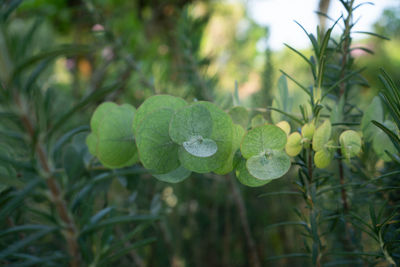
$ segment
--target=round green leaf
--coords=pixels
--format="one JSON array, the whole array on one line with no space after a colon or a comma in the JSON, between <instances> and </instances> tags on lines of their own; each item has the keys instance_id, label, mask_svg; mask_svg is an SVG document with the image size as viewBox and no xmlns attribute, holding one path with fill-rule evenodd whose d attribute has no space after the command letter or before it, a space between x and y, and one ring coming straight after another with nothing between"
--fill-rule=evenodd
<instances>
[{"instance_id":1,"label":"round green leaf","mask_svg":"<svg viewBox=\"0 0 400 267\"><path fill-rule=\"evenodd\" d=\"M291 134L290 134L287 141L285 148L286 153L290 156L294 157L298 155L301 151L303 147L302 142L302 137L299 132L295 132Z\"/></svg>"},{"instance_id":2,"label":"round green leaf","mask_svg":"<svg viewBox=\"0 0 400 267\"><path fill-rule=\"evenodd\" d=\"M287 140L286 133L276 125L265 125L259 126L249 131L244 137L241 146L241 150L243 157L247 159L254 156L264 153L268 150L280 150L284 148Z\"/></svg>"},{"instance_id":3,"label":"round green leaf","mask_svg":"<svg viewBox=\"0 0 400 267\"><path fill-rule=\"evenodd\" d=\"M324 168L328 167L332 160L334 155L333 151L330 151L326 149L322 149L322 150L317 151L314 156L314 160L316 167L321 169Z\"/></svg>"},{"instance_id":4,"label":"round green leaf","mask_svg":"<svg viewBox=\"0 0 400 267\"><path fill-rule=\"evenodd\" d=\"M266 153L268 154L262 153L263 154L253 156L248 159L246 163L246 166L250 174L259 179L265 180L269 180L278 178L282 176L287 173L291 165L290 159L288 155L283 151L275 150L271 150Z\"/></svg>"},{"instance_id":5,"label":"round green leaf","mask_svg":"<svg viewBox=\"0 0 400 267\"><path fill-rule=\"evenodd\" d=\"M242 183L244 185L251 187L257 187L262 186L270 182L272 180L262 180L255 177L251 175L248 171L246 167L246 161L243 159L242 159L237 166L236 171L236 176L240 183Z\"/></svg>"},{"instance_id":6,"label":"round green leaf","mask_svg":"<svg viewBox=\"0 0 400 267\"><path fill-rule=\"evenodd\" d=\"M188 152L194 156L201 157L208 157L214 155L217 151L217 145L213 140L205 138L204 140L202 136L193 136L187 141L183 143L183 146L187 152Z\"/></svg>"},{"instance_id":7,"label":"round green leaf","mask_svg":"<svg viewBox=\"0 0 400 267\"><path fill-rule=\"evenodd\" d=\"M258 126L261 126L265 124L266 122L266 121L263 116L262 114L258 114L252 118L251 121L251 127L254 128Z\"/></svg>"},{"instance_id":8,"label":"round green leaf","mask_svg":"<svg viewBox=\"0 0 400 267\"><path fill-rule=\"evenodd\" d=\"M149 114L161 108L169 108L175 110L175 111L187 105L187 102L181 98L176 97L168 95L156 95L151 97L150 97L143 102L137 110L134 120L132 125L134 133L136 137L136 132L139 125L144 118Z\"/></svg>"},{"instance_id":9,"label":"round green leaf","mask_svg":"<svg viewBox=\"0 0 400 267\"><path fill-rule=\"evenodd\" d=\"M233 133L232 146L232 150L230 155L223 166L213 171L217 174L222 175L229 173L233 170L234 166L234 158L236 153L240 147L241 141L245 133L245 131L242 126L241 126L237 124L233 124Z\"/></svg>"},{"instance_id":10,"label":"round green leaf","mask_svg":"<svg viewBox=\"0 0 400 267\"><path fill-rule=\"evenodd\" d=\"M134 109L130 108L118 106L107 113L103 114L103 118L98 126L97 156L102 164L111 168L118 168L126 166L132 163L133 159L137 157L137 151L131 127L132 122L134 115Z\"/></svg>"},{"instance_id":11,"label":"round green leaf","mask_svg":"<svg viewBox=\"0 0 400 267\"><path fill-rule=\"evenodd\" d=\"M357 155L361 150L361 139L360 135L356 132L352 130L343 131L339 138L340 143L341 145L342 155L346 157L348 159Z\"/></svg>"},{"instance_id":12,"label":"round green leaf","mask_svg":"<svg viewBox=\"0 0 400 267\"><path fill-rule=\"evenodd\" d=\"M325 120L322 125L321 125L316 129L313 137L312 146L314 151L317 151L322 150L329 140L331 135L331 124L329 120Z\"/></svg>"},{"instance_id":13,"label":"round green leaf","mask_svg":"<svg viewBox=\"0 0 400 267\"><path fill-rule=\"evenodd\" d=\"M234 106L236 107L231 108L228 113L231 117L234 124L238 124L242 126L243 128L247 129L247 128L249 121L249 114L246 108L245 108L241 106Z\"/></svg>"},{"instance_id":14,"label":"round green leaf","mask_svg":"<svg viewBox=\"0 0 400 267\"><path fill-rule=\"evenodd\" d=\"M167 108L162 108L148 115L142 122L137 130L136 141L139 153L140 160L145 168L146 168L157 174L163 174L168 173L178 168L180 165L178 157L178 145L172 141L168 133L170 121L174 113L174 110Z\"/></svg>"},{"instance_id":15,"label":"round green leaf","mask_svg":"<svg viewBox=\"0 0 400 267\"><path fill-rule=\"evenodd\" d=\"M105 102L101 104L100 104L95 110L91 118L90 123L91 128L92 132L97 133L100 123L106 114L110 113L113 110L119 107L118 106L118 105L112 102Z\"/></svg>"},{"instance_id":16,"label":"round green leaf","mask_svg":"<svg viewBox=\"0 0 400 267\"><path fill-rule=\"evenodd\" d=\"M396 149L388 135L379 128L377 126L375 130L376 131L375 135L373 138L373 148L375 152L379 157L380 158L385 161L390 161L392 160L390 156L386 153L386 151L390 153L391 154L395 154L397 153L397 149ZM398 131L397 127L392 121L388 121L388 120L383 123L387 128L393 132L397 133Z\"/></svg>"},{"instance_id":17,"label":"round green leaf","mask_svg":"<svg viewBox=\"0 0 400 267\"><path fill-rule=\"evenodd\" d=\"M208 102L199 102L195 104L201 105L207 108L211 116L212 122L212 132L208 138L214 141L217 145L217 152L211 156L207 157L198 157L191 154L186 150L183 146L179 147L179 159L182 164L186 169L200 173L205 173L213 171L218 168L222 167L222 166L230 155L232 148L232 121L228 114L223 111L216 106L212 103Z\"/></svg>"},{"instance_id":18,"label":"round green leaf","mask_svg":"<svg viewBox=\"0 0 400 267\"><path fill-rule=\"evenodd\" d=\"M201 103L195 103L187 107L181 109L175 113L171 120L169 128L169 134L172 140L177 143L181 145L186 142L186 146L198 140L209 138L213 130L213 122L209 110ZM200 141L196 143L200 146Z\"/></svg>"},{"instance_id":19,"label":"round green leaf","mask_svg":"<svg viewBox=\"0 0 400 267\"><path fill-rule=\"evenodd\" d=\"M171 172L164 174L153 174L154 177L161 181L171 183L177 183L182 181L186 179L190 176L191 172L181 166L176 169L171 171Z\"/></svg>"}]
</instances>

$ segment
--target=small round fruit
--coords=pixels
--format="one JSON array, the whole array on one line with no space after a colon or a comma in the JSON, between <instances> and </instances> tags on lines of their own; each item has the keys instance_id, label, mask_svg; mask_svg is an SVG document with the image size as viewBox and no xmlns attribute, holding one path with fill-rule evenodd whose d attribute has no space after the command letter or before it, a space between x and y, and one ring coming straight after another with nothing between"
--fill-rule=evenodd
<instances>
[{"instance_id":1,"label":"small round fruit","mask_svg":"<svg viewBox=\"0 0 400 267\"><path fill-rule=\"evenodd\" d=\"M290 124L286 121L281 121L277 123L276 122L276 126L277 126L283 130L286 134L287 135L289 135L291 129Z\"/></svg>"},{"instance_id":2,"label":"small round fruit","mask_svg":"<svg viewBox=\"0 0 400 267\"><path fill-rule=\"evenodd\" d=\"M309 140L312 140L314 134L315 128L315 124L313 123L307 123L302 127L301 131L303 138L305 138Z\"/></svg>"},{"instance_id":3,"label":"small round fruit","mask_svg":"<svg viewBox=\"0 0 400 267\"><path fill-rule=\"evenodd\" d=\"M302 139L301 135L297 132L293 132L295 133L290 134L287 141L285 148L286 153L290 156L294 157L298 155L301 151L302 149L302 145L301 141Z\"/></svg>"}]
</instances>

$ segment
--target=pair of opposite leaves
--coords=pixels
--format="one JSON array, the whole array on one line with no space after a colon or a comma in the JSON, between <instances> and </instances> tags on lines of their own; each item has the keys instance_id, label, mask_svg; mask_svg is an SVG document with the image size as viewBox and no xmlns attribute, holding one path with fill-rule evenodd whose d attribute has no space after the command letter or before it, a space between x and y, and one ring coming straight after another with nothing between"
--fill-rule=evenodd
<instances>
[{"instance_id":1,"label":"pair of opposite leaves","mask_svg":"<svg viewBox=\"0 0 400 267\"><path fill-rule=\"evenodd\" d=\"M208 102L197 102L188 106L183 99L165 95L152 96L145 101L135 113L135 108L127 104L119 106L113 103L104 103L97 108L91 119L92 132L87 139L90 152L99 158L103 165L112 168L118 168L131 165L138 160L137 146L142 164L148 169L155 173L156 178L175 183L188 177L191 171L202 173L213 171L219 174L225 174L233 170L235 152L241 146L242 153L247 160L244 168L243 161L239 163L238 176L248 179L256 178L265 185L266 181L280 177L290 168L290 161L286 154L282 151L286 142L286 135L278 127L271 125L260 126L250 131L240 143L245 132L241 126L233 123L228 115L213 104ZM132 137L136 136L136 146Z\"/></svg>"}]
</instances>

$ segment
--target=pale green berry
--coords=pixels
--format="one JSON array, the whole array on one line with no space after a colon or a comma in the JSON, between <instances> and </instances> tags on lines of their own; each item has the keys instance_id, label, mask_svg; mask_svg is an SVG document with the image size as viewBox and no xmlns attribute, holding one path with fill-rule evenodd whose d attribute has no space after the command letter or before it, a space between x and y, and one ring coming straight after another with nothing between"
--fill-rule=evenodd
<instances>
[{"instance_id":1,"label":"pale green berry","mask_svg":"<svg viewBox=\"0 0 400 267\"><path fill-rule=\"evenodd\" d=\"M349 130L345 131L341 134L339 139L341 146L342 151L342 155L348 159L357 155L361 150L361 139L360 135L356 132L352 130Z\"/></svg>"},{"instance_id":2,"label":"pale green berry","mask_svg":"<svg viewBox=\"0 0 400 267\"><path fill-rule=\"evenodd\" d=\"M275 124L275 125L282 129L286 134L287 135L291 134L290 133L291 128L289 123L286 121L281 121Z\"/></svg>"},{"instance_id":3,"label":"pale green berry","mask_svg":"<svg viewBox=\"0 0 400 267\"><path fill-rule=\"evenodd\" d=\"M315 128L315 124L311 122L304 125L303 126L301 130L301 131L303 138L310 140L312 140L314 134Z\"/></svg>"},{"instance_id":4,"label":"pale green berry","mask_svg":"<svg viewBox=\"0 0 400 267\"><path fill-rule=\"evenodd\" d=\"M301 135L297 132L293 132L295 133L290 134L287 141L285 148L285 150L288 155L293 157L298 155L302 149L302 139Z\"/></svg>"},{"instance_id":5,"label":"pale green berry","mask_svg":"<svg viewBox=\"0 0 400 267\"><path fill-rule=\"evenodd\" d=\"M333 152L326 150L327 149L323 149L318 151L317 151L314 156L314 160L316 167L321 169L324 168L328 167L331 162L333 158Z\"/></svg>"}]
</instances>

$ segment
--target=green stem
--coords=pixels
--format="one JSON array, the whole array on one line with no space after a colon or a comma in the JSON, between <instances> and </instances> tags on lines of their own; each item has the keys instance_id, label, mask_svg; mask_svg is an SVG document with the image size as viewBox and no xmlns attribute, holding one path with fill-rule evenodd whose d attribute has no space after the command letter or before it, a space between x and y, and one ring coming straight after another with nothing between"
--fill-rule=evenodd
<instances>
[{"instance_id":1,"label":"green stem","mask_svg":"<svg viewBox=\"0 0 400 267\"><path fill-rule=\"evenodd\" d=\"M313 148L309 147L308 152L308 162L307 162L308 173L310 184L313 182L313 168L312 164L313 166L312 155L312 149Z\"/></svg>"},{"instance_id":2,"label":"green stem","mask_svg":"<svg viewBox=\"0 0 400 267\"><path fill-rule=\"evenodd\" d=\"M349 5L348 8L348 15L345 21L344 42L343 41L342 52L341 69L340 80L341 80L345 77L346 73L346 65L347 65L350 52L351 39L350 36L350 23L352 20L352 15L354 0L351 0ZM341 96L345 93L346 85L346 81L342 81L340 85L340 89L339 94Z\"/></svg>"},{"instance_id":3,"label":"green stem","mask_svg":"<svg viewBox=\"0 0 400 267\"><path fill-rule=\"evenodd\" d=\"M339 173L340 185L342 186L341 189L341 194L343 209L344 213L348 213L349 209L349 205L348 204L346 190L344 186L345 184L344 177L344 173L343 166L341 149L338 149L337 151L339 155L338 160Z\"/></svg>"}]
</instances>

